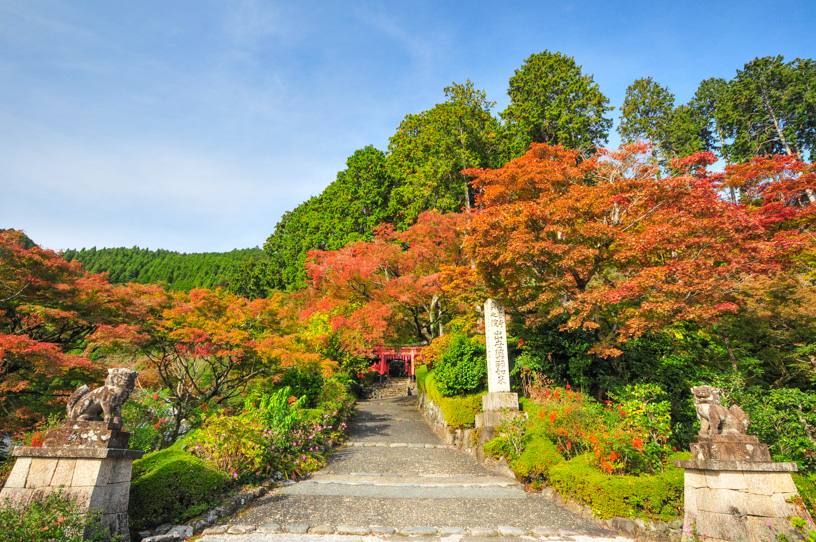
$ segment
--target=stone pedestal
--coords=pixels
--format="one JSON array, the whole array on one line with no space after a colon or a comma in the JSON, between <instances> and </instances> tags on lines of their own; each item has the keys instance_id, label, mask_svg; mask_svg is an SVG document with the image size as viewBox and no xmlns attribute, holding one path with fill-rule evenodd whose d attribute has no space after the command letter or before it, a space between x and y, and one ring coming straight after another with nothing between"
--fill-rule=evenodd
<instances>
[{"instance_id":1,"label":"stone pedestal","mask_svg":"<svg viewBox=\"0 0 816 542\"><path fill-rule=\"evenodd\" d=\"M675 466L685 469L684 486L685 515L684 524L693 528L698 536L704 536L706 541L717 542L758 542L776 538L782 532L795 540L789 517L797 516L808 520L810 516L802 504L790 473L797 470L796 464L783 462L697 459L689 461L675 461ZM692 534L685 530L684 538L690 538Z\"/></svg>"},{"instance_id":2,"label":"stone pedestal","mask_svg":"<svg viewBox=\"0 0 816 542\"><path fill-rule=\"evenodd\" d=\"M760 443L756 437L749 435L700 435L697 442L689 444L692 455L695 460L726 460L771 462L771 457L767 445Z\"/></svg>"},{"instance_id":3,"label":"stone pedestal","mask_svg":"<svg viewBox=\"0 0 816 542\"><path fill-rule=\"evenodd\" d=\"M128 506L132 465L133 461L142 457L144 452L106 446L111 443L127 443L129 435L120 431L108 431L101 422L70 422L97 425L80 428L78 435L70 441L85 441L83 447L66 445L66 440L74 429L65 426L48 432L44 442L54 445L35 448L29 447L18 447L12 452L17 459L10 475L0 495L0 501L9 500L13 506L24 508L34 499L43 500L50 494L61 490L63 496L75 500L78 507L84 511L102 511L102 524L129 540L128 519Z\"/></svg>"}]
</instances>

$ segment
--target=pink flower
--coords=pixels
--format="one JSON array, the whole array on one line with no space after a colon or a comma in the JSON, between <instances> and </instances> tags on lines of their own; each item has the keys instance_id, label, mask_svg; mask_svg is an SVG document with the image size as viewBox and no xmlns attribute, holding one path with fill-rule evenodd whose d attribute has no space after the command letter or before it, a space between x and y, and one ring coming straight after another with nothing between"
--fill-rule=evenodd
<instances>
[{"instance_id":1,"label":"pink flower","mask_svg":"<svg viewBox=\"0 0 816 542\"><path fill-rule=\"evenodd\" d=\"M233 473L233 478L236 479L238 478L238 474L237 473Z\"/></svg>"}]
</instances>

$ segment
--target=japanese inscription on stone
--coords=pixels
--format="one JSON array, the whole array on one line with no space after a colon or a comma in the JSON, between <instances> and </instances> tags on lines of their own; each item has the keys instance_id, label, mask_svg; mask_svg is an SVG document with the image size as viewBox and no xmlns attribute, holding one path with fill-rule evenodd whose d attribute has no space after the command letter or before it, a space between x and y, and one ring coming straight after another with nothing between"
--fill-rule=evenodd
<instances>
[{"instance_id":1,"label":"japanese inscription on stone","mask_svg":"<svg viewBox=\"0 0 816 542\"><path fill-rule=\"evenodd\" d=\"M497 301L493 299L487 299L484 308L488 378L488 388L490 393L510 392L509 365L506 336L505 314L504 307Z\"/></svg>"}]
</instances>

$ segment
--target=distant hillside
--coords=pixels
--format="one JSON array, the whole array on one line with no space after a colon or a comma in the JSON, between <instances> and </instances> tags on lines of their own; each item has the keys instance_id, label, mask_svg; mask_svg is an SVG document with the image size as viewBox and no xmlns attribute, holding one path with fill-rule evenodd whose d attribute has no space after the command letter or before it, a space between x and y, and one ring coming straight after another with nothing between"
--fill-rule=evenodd
<instances>
[{"instance_id":1,"label":"distant hillside","mask_svg":"<svg viewBox=\"0 0 816 542\"><path fill-rule=\"evenodd\" d=\"M136 282L144 284L161 284L170 289L188 291L194 288L213 288L217 286L227 286L230 276L245 262L253 258L258 261L264 254L260 248L243 249L222 253L181 253L165 250L150 250L137 247L129 248L117 248L70 250L65 251L63 257L69 261L76 260L82 262L87 270L93 273L106 272L111 283L121 283Z\"/></svg>"}]
</instances>

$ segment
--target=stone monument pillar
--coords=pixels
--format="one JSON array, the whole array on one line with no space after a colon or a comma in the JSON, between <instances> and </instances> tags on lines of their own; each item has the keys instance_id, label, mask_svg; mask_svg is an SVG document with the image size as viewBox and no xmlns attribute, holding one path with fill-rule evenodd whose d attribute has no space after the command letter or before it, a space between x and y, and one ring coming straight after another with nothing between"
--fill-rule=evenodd
<instances>
[{"instance_id":1,"label":"stone monument pillar","mask_svg":"<svg viewBox=\"0 0 816 542\"><path fill-rule=\"evenodd\" d=\"M86 385L74 392L68 402L68 418L57 428L48 431L41 447L16 447L13 452L16 462L0 495L0 502L8 500L12 505L23 509L34 499L43 500L50 494L61 490L64 497L74 499L81 511L98 511L102 513L102 525L129 540L128 507L132 462L142 457L143 452L127 449L130 435L122 430L121 407L132 392L137 373L126 369L109 369L109 375L103 387L90 391Z\"/></svg>"},{"instance_id":2,"label":"stone monument pillar","mask_svg":"<svg viewBox=\"0 0 816 542\"><path fill-rule=\"evenodd\" d=\"M795 516L810 520L810 516L797 495L797 490L790 474L798 469L796 463L773 462L766 445L746 433L750 422L742 410L734 404L728 409L721 405L717 389L709 386L692 387L694 402L701 427L697 441L690 444L693 459L689 461L675 461L675 466L685 469L684 484L685 529L684 538L689 539L695 536L704 536L707 542L759 542L777 538L779 534L786 534L792 540L798 539L792 532L790 517Z\"/></svg>"},{"instance_id":3,"label":"stone monument pillar","mask_svg":"<svg viewBox=\"0 0 816 542\"><path fill-rule=\"evenodd\" d=\"M510 391L509 359L507 349L505 314L503 306L497 301L489 298L484 305L485 336L487 355L488 393L482 397L483 413L476 415L476 427L491 428L498 426L504 418L506 412L517 412L519 408L518 395ZM492 431L483 431L483 433L492 435Z\"/></svg>"}]
</instances>

